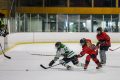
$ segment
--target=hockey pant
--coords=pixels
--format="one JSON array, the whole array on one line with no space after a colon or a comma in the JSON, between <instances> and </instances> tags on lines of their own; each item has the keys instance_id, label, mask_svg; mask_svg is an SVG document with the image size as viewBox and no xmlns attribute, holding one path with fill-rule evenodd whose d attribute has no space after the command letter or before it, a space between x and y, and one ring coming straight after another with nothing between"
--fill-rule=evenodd
<instances>
[{"instance_id":1,"label":"hockey pant","mask_svg":"<svg viewBox=\"0 0 120 80\"><path fill-rule=\"evenodd\" d=\"M97 65L98 67L100 64L100 63L96 56L98 55L96 54L97 55L93 54L88 54L90 55L87 55L85 63L86 68L89 64L91 59L92 57L92 59Z\"/></svg>"},{"instance_id":2,"label":"hockey pant","mask_svg":"<svg viewBox=\"0 0 120 80\"><path fill-rule=\"evenodd\" d=\"M105 52L107 51L103 50L100 50L100 56L101 62L106 63L106 53Z\"/></svg>"},{"instance_id":3,"label":"hockey pant","mask_svg":"<svg viewBox=\"0 0 120 80\"><path fill-rule=\"evenodd\" d=\"M72 58L63 58L63 59L59 60L59 63L64 63L62 65L66 67L68 66L67 63L71 62L78 67L82 66L83 68L84 64L81 63L79 63L78 59L74 56ZM69 61L69 62L66 62L66 61ZM70 59L71 61L69 61ZM64 62L65 62L65 63Z\"/></svg>"},{"instance_id":4,"label":"hockey pant","mask_svg":"<svg viewBox=\"0 0 120 80\"><path fill-rule=\"evenodd\" d=\"M101 62L106 63L106 50L107 52L110 46L100 46L100 53L99 51Z\"/></svg>"}]
</instances>

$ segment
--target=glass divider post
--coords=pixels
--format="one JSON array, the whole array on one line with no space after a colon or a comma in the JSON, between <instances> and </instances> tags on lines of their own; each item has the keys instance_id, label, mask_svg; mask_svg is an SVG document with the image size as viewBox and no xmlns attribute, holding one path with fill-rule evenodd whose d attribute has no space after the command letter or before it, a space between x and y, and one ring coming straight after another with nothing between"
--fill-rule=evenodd
<instances>
[{"instance_id":1,"label":"glass divider post","mask_svg":"<svg viewBox=\"0 0 120 80\"><path fill-rule=\"evenodd\" d=\"M10 24L11 26L10 20L10 16L9 19L7 19L9 23L8 26L9 35L11 33L10 30Z\"/></svg>"},{"instance_id":2,"label":"glass divider post","mask_svg":"<svg viewBox=\"0 0 120 80\"><path fill-rule=\"evenodd\" d=\"M68 14L67 17L67 32L69 32L68 29Z\"/></svg>"},{"instance_id":3,"label":"glass divider post","mask_svg":"<svg viewBox=\"0 0 120 80\"><path fill-rule=\"evenodd\" d=\"M58 13L56 16L56 32L58 32Z\"/></svg>"},{"instance_id":4,"label":"glass divider post","mask_svg":"<svg viewBox=\"0 0 120 80\"><path fill-rule=\"evenodd\" d=\"M46 23L47 31L47 33L49 28L48 27L48 14L46 12ZM46 30L45 31L46 33Z\"/></svg>"},{"instance_id":5,"label":"glass divider post","mask_svg":"<svg viewBox=\"0 0 120 80\"><path fill-rule=\"evenodd\" d=\"M17 31L16 27L17 29L17 22L16 24L17 21L18 13L15 13L15 28L14 29L16 33Z\"/></svg>"},{"instance_id":6,"label":"glass divider post","mask_svg":"<svg viewBox=\"0 0 120 80\"><path fill-rule=\"evenodd\" d=\"M90 29L91 31L89 32L93 32L93 22L92 15L90 15L91 25Z\"/></svg>"},{"instance_id":7,"label":"glass divider post","mask_svg":"<svg viewBox=\"0 0 120 80\"><path fill-rule=\"evenodd\" d=\"M112 14L111 16L111 23L110 21L111 25L110 24L111 27L111 32L113 32L112 29Z\"/></svg>"},{"instance_id":8,"label":"glass divider post","mask_svg":"<svg viewBox=\"0 0 120 80\"><path fill-rule=\"evenodd\" d=\"M11 26L10 31L12 32L13 25L12 20L12 16L11 19L11 24L10 28Z\"/></svg>"},{"instance_id":9,"label":"glass divider post","mask_svg":"<svg viewBox=\"0 0 120 80\"><path fill-rule=\"evenodd\" d=\"M104 28L104 14L103 17L103 24L102 28Z\"/></svg>"},{"instance_id":10,"label":"glass divider post","mask_svg":"<svg viewBox=\"0 0 120 80\"><path fill-rule=\"evenodd\" d=\"M31 31L31 13L30 15L30 33Z\"/></svg>"},{"instance_id":11,"label":"glass divider post","mask_svg":"<svg viewBox=\"0 0 120 80\"><path fill-rule=\"evenodd\" d=\"M18 27L19 25L19 33L20 31L20 12L19 14L19 22L18 20L19 24Z\"/></svg>"},{"instance_id":12,"label":"glass divider post","mask_svg":"<svg viewBox=\"0 0 120 80\"><path fill-rule=\"evenodd\" d=\"M38 33L39 31L39 13L38 15Z\"/></svg>"},{"instance_id":13,"label":"glass divider post","mask_svg":"<svg viewBox=\"0 0 120 80\"><path fill-rule=\"evenodd\" d=\"M119 33L120 31L120 13L119 15Z\"/></svg>"},{"instance_id":14,"label":"glass divider post","mask_svg":"<svg viewBox=\"0 0 120 80\"><path fill-rule=\"evenodd\" d=\"M78 32L80 32L80 15L78 15Z\"/></svg>"},{"instance_id":15,"label":"glass divider post","mask_svg":"<svg viewBox=\"0 0 120 80\"><path fill-rule=\"evenodd\" d=\"M24 33L25 31L25 12L24 14Z\"/></svg>"}]
</instances>

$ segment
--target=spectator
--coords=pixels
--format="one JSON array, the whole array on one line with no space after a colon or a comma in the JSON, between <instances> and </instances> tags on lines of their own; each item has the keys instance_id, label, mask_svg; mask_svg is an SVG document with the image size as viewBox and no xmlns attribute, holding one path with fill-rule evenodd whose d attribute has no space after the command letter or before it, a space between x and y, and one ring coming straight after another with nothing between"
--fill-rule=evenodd
<instances>
[{"instance_id":1,"label":"spectator","mask_svg":"<svg viewBox=\"0 0 120 80\"><path fill-rule=\"evenodd\" d=\"M104 32L108 32L107 27L106 29L105 27Z\"/></svg>"},{"instance_id":2,"label":"spectator","mask_svg":"<svg viewBox=\"0 0 120 80\"><path fill-rule=\"evenodd\" d=\"M115 26L112 25L112 32L115 32L116 30Z\"/></svg>"},{"instance_id":3,"label":"spectator","mask_svg":"<svg viewBox=\"0 0 120 80\"><path fill-rule=\"evenodd\" d=\"M86 28L85 27L85 32L89 32L90 31Z\"/></svg>"},{"instance_id":4,"label":"spectator","mask_svg":"<svg viewBox=\"0 0 120 80\"><path fill-rule=\"evenodd\" d=\"M7 27L7 26L8 25L4 26L5 33L6 35L9 34Z\"/></svg>"},{"instance_id":5,"label":"spectator","mask_svg":"<svg viewBox=\"0 0 120 80\"><path fill-rule=\"evenodd\" d=\"M0 25L0 26L4 25L3 18L1 18Z\"/></svg>"},{"instance_id":6,"label":"spectator","mask_svg":"<svg viewBox=\"0 0 120 80\"><path fill-rule=\"evenodd\" d=\"M5 26L3 24L0 29L0 36L6 37L5 28Z\"/></svg>"}]
</instances>

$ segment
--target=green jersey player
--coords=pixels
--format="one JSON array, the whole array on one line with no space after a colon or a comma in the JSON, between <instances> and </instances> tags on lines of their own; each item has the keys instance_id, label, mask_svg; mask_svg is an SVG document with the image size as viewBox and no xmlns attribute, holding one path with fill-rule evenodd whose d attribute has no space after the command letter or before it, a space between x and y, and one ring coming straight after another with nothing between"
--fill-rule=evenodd
<instances>
[{"instance_id":1,"label":"green jersey player","mask_svg":"<svg viewBox=\"0 0 120 80\"><path fill-rule=\"evenodd\" d=\"M56 55L53 60L49 63L49 66L51 66L58 60L60 56L63 56L64 58L60 60L59 59L59 63L64 63L61 65L65 66L69 71L72 67L68 65L66 64L70 62L65 62L70 60L74 65L75 65L79 67L81 66L84 67L84 64L83 63L79 63L77 56L76 54L75 56L75 52L74 52L67 47L66 45L62 44L60 43L62 42L57 42L55 45L56 49L57 47Z\"/></svg>"}]
</instances>

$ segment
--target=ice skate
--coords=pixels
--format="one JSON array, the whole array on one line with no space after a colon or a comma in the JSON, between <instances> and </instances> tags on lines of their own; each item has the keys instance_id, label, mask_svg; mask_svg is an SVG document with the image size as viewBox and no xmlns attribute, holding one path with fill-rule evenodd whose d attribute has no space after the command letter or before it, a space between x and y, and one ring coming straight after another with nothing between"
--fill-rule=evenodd
<instances>
[{"instance_id":1,"label":"ice skate","mask_svg":"<svg viewBox=\"0 0 120 80\"><path fill-rule=\"evenodd\" d=\"M102 67L101 63L100 65L95 68L97 69L101 69Z\"/></svg>"}]
</instances>

